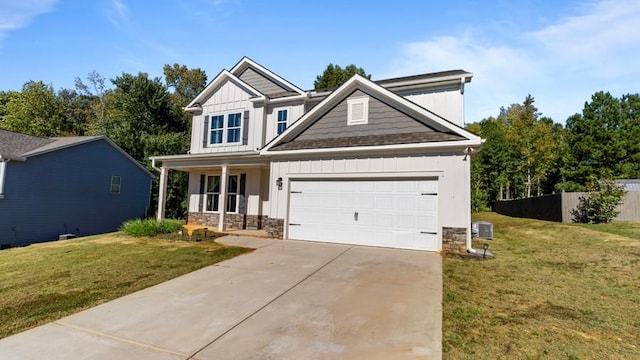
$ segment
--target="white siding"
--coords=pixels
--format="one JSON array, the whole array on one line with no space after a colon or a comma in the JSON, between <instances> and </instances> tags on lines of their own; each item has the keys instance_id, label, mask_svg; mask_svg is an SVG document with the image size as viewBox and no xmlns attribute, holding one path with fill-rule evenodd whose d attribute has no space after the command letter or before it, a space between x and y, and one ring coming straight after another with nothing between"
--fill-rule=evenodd
<instances>
[{"instance_id":1,"label":"white siding","mask_svg":"<svg viewBox=\"0 0 640 360\"><path fill-rule=\"evenodd\" d=\"M284 219L287 223L289 185L290 179L303 178L315 178L319 179L331 177L336 178L393 178L397 179L410 178L438 178L438 229L445 227L461 227L468 228L471 220L469 207L470 201L469 162L464 160L464 155L439 154L441 155L422 155L406 156L318 159L319 160L272 161L269 184L275 184L277 177L283 177L283 189L278 191L276 186L271 187L269 203L270 217ZM442 235L439 230L439 242Z\"/></svg>"},{"instance_id":2,"label":"white siding","mask_svg":"<svg viewBox=\"0 0 640 360\"><path fill-rule=\"evenodd\" d=\"M262 129L264 122L264 113L262 107L255 107L249 100L250 94L229 80L217 90L202 106L203 110L201 114L194 115L192 123L191 150L191 154L206 153L247 151L254 150L263 146L262 139ZM203 140L205 136L204 121L204 117L208 116L237 111L242 113L246 110L250 111L249 112L248 144L244 145L242 143L213 145L208 147L203 147ZM244 133L244 123L241 133Z\"/></svg>"},{"instance_id":3,"label":"white siding","mask_svg":"<svg viewBox=\"0 0 640 360\"><path fill-rule=\"evenodd\" d=\"M259 167L239 170L233 169L229 169L229 175L238 175L242 173L246 173L245 193L247 204L247 215L259 215L262 206L261 199L266 193L261 181L263 173ZM189 197L188 212L199 212L200 196L200 179L201 175L220 175L222 171L216 170L197 172L189 172Z\"/></svg>"},{"instance_id":4,"label":"white siding","mask_svg":"<svg viewBox=\"0 0 640 360\"><path fill-rule=\"evenodd\" d=\"M304 105L301 101L300 103L273 106L269 106L267 111L266 118L266 128L265 135L266 139L265 144L269 142L277 136L277 114L279 110L288 110L287 127L300 118L303 114L304 109Z\"/></svg>"},{"instance_id":5,"label":"white siding","mask_svg":"<svg viewBox=\"0 0 640 360\"><path fill-rule=\"evenodd\" d=\"M463 95L459 86L451 86L451 87L413 91L398 93L409 100L431 111L457 125L461 127L464 127Z\"/></svg>"}]
</instances>

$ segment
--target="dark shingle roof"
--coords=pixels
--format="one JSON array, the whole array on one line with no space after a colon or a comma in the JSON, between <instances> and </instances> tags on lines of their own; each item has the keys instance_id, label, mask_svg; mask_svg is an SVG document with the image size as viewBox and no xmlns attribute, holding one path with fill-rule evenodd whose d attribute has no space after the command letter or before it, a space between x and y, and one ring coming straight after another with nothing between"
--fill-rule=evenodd
<instances>
[{"instance_id":1,"label":"dark shingle roof","mask_svg":"<svg viewBox=\"0 0 640 360\"><path fill-rule=\"evenodd\" d=\"M275 146L271 150L275 151L294 150L308 149L368 146L394 145L399 144L411 144L433 142L453 141L466 140L461 136L449 133L437 132L430 131L426 132L397 134L377 135L335 138L314 140L295 140Z\"/></svg>"},{"instance_id":2,"label":"dark shingle roof","mask_svg":"<svg viewBox=\"0 0 640 360\"><path fill-rule=\"evenodd\" d=\"M0 129L0 156L8 158L15 157L22 157L24 154L41 147L54 142L56 140L46 138L28 135L11 131Z\"/></svg>"}]
</instances>

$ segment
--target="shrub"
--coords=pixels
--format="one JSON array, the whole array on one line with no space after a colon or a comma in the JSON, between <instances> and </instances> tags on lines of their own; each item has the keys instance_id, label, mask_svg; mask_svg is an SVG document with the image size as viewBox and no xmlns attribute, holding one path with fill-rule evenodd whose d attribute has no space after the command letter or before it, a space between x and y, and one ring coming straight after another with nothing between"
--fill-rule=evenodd
<instances>
[{"instance_id":1,"label":"shrub","mask_svg":"<svg viewBox=\"0 0 640 360\"><path fill-rule=\"evenodd\" d=\"M183 222L180 220L168 219L160 220L160 221L152 219L136 219L125 222L121 225L120 230L127 235L138 237L145 236L153 236L159 234L164 234L176 232L181 229Z\"/></svg>"},{"instance_id":2,"label":"shrub","mask_svg":"<svg viewBox=\"0 0 640 360\"><path fill-rule=\"evenodd\" d=\"M610 223L619 213L618 207L622 202L622 200L627 191L623 187L618 185L614 181L608 180L598 182L597 191L591 193L587 196L580 197L580 202L576 209L571 211L574 222L589 223Z\"/></svg>"}]
</instances>

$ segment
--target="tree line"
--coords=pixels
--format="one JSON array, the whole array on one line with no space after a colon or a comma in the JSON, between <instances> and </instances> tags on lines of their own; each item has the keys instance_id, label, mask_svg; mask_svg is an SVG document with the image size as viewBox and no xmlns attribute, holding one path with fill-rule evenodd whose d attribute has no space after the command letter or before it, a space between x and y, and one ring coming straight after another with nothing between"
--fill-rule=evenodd
<instances>
[{"instance_id":1,"label":"tree line","mask_svg":"<svg viewBox=\"0 0 640 360\"><path fill-rule=\"evenodd\" d=\"M163 66L164 78L151 78L145 73L132 74L124 73L109 81L94 71L84 80L75 78L75 88L55 91L53 87L40 81L29 81L24 84L21 91L0 91L0 128L42 137L98 135L106 135L145 167L151 170L150 156L186 153L189 148L191 116L181 109L206 87L207 75L201 68L190 69L183 65L176 64ZM176 172L170 177L167 189L167 217L183 218L186 210L187 173ZM152 199L148 215L154 214L157 204L158 178L152 182Z\"/></svg>"},{"instance_id":2,"label":"tree line","mask_svg":"<svg viewBox=\"0 0 640 360\"><path fill-rule=\"evenodd\" d=\"M40 137L106 135L147 169L152 170L149 156L176 154L186 154L190 146L191 115L182 109L203 90L207 83L207 74L200 68L191 68L178 64L163 66L164 78L150 78L144 71L137 74L124 73L109 81L94 70L84 80L76 77L73 89L54 90L53 86L40 81L26 81L20 91L0 91L0 128ZM186 217L188 173L175 171L170 175L167 187L166 218L182 218ZM343 68L337 65L329 64L323 73L315 78L314 87L318 89L337 87L356 74L371 78L363 69L351 64ZM147 216L153 216L157 208L158 180L157 176L152 183L151 202Z\"/></svg>"},{"instance_id":3,"label":"tree line","mask_svg":"<svg viewBox=\"0 0 640 360\"><path fill-rule=\"evenodd\" d=\"M589 191L597 189L598 181L610 179L640 178L640 94L627 94L617 98L606 92L601 91L594 94L584 105L582 111L569 117L564 126L541 114L535 106L533 97L529 94L521 104L514 104L506 108L501 108L497 117L491 117L467 125L467 129L486 139L483 149L472 157L471 172L472 210L477 211L488 209L495 200L515 199L566 191Z\"/></svg>"}]
</instances>

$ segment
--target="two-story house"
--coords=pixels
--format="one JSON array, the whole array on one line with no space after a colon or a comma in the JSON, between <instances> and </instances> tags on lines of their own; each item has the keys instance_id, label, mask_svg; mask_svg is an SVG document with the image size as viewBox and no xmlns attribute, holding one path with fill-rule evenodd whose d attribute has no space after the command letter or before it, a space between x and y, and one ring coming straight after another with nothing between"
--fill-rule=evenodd
<instances>
[{"instance_id":1,"label":"two-story house","mask_svg":"<svg viewBox=\"0 0 640 360\"><path fill-rule=\"evenodd\" d=\"M438 251L470 249L470 153L479 149L483 140L463 128L463 101L465 85L471 81L472 73L457 70L375 81L356 75L337 89L322 91L304 91L268 69L245 57L230 70L222 70L184 110L193 114L191 148L188 154L152 157L153 165L160 170L159 218L163 218L167 176L170 170L189 172L188 222L224 229L264 229L273 237L280 238Z\"/></svg>"}]
</instances>

